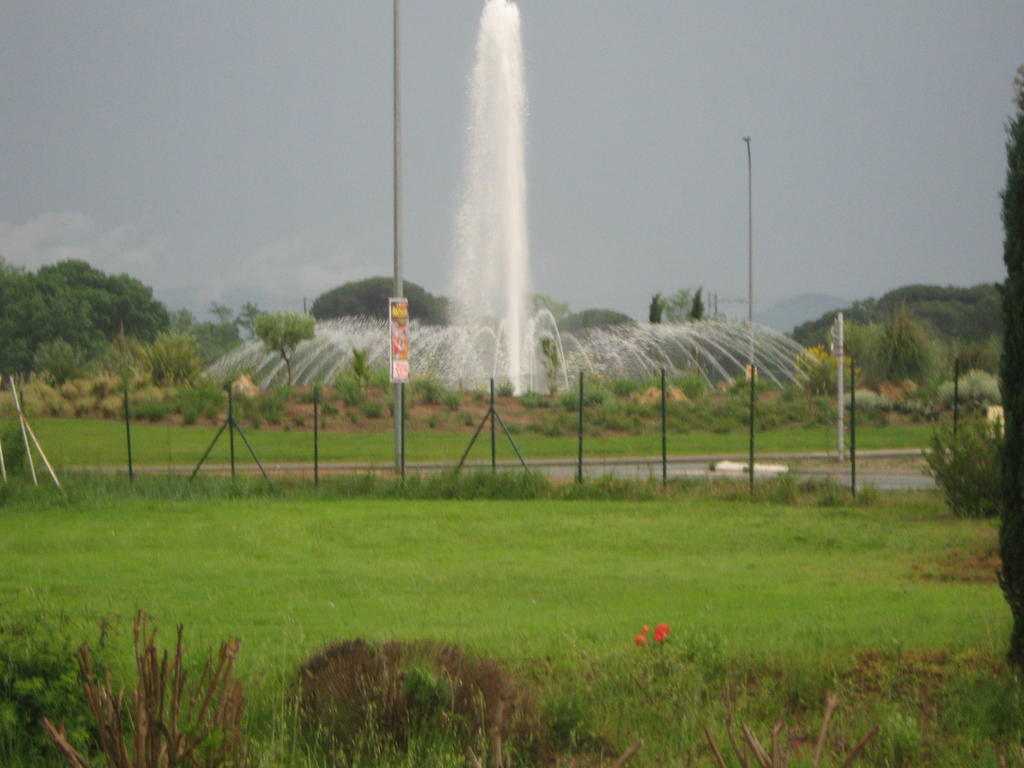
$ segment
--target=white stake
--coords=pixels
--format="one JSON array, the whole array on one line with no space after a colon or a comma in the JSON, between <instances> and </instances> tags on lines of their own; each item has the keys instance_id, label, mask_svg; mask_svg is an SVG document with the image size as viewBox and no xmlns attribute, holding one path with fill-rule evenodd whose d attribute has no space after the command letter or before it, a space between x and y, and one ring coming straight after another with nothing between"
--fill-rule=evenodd
<instances>
[{"instance_id":1,"label":"white stake","mask_svg":"<svg viewBox=\"0 0 1024 768\"><path fill-rule=\"evenodd\" d=\"M29 463L30 471L32 479L34 485L38 485L38 482L26 427L25 420L13 377L9 377L11 384L11 389L14 400L16 411L18 415L25 450Z\"/></svg>"},{"instance_id":2,"label":"white stake","mask_svg":"<svg viewBox=\"0 0 1024 768\"><path fill-rule=\"evenodd\" d=\"M3 482L7 483L7 476L3 452L2 439L0 439L0 477L2 477ZM0 391L2 391L3 374L0 374Z\"/></svg>"},{"instance_id":3,"label":"white stake","mask_svg":"<svg viewBox=\"0 0 1024 768\"><path fill-rule=\"evenodd\" d=\"M29 434L39 453L53 481L57 487L62 489L59 481L35 434L26 416L22 413L22 417Z\"/></svg>"}]
</instances>

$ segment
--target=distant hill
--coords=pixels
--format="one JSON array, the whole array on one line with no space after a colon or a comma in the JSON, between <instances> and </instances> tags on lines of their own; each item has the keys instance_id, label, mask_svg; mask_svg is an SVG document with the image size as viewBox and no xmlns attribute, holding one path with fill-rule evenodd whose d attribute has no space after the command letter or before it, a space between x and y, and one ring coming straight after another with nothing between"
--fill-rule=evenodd
<instances>
[{"instance_id":1,"label":"distant hill","mask_svg":"<svg viewBox=\"0 0 1024 768\"><path fill-rule=\"evenodd\" d=\"M825 313L838 310L850 303L849 299L823 294L801 294L778 303L767 309L755 313L755 321L783 333L790 333L798 325L819 317Z\"/></svg>"},{"instance_id":2,"label":"distant hill","mask_svg":"<svg viewBox=\"0 0 1024 768\"><path fill-rule=\"evenodd\" d=\"M884 322L898 306L903 305L912 316L927 323L938 337L948 340L956 339L965 342L980 342L1002 334L1001 302L998 287L992 282L969 287L908 285L893 290L876 299L872 298L855 302L842 309L845 320L864 325ZM825 342L838 309L827 311L816 319L801 324L794 329L792 335L796 341L806 346L812 346Z\"/></svg>"}]
</instances>

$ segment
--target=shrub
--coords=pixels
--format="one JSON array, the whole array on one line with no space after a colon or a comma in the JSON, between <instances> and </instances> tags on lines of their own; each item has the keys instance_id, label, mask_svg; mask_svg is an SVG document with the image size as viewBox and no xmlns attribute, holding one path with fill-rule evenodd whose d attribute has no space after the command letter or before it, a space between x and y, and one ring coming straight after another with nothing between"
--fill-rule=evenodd
<instances>
[{"instance_id":1,"label":"shrub","mask_svg":"<svg viewBox=\"0 0 1024 768\"><path fill-rule=\"evenodd\" d=\"M123 690L116 694L108 671L101 683L95 673L89 648L83 645L78 654L83 689L98 731L97 741L108 765L139 768L241 768L248 765L241 723L243 708L242 685L230 678L240 643L236 640L222 642L218 659L208 658L199 676L188 675L183 660L183 630L179 624L175 654L169 659L167 652L160 654L155 647L155 630L150 633L140 613L135 622L135 659L139 677L136 689L126 697ZM61 721L55 724L48 718L42 718L43 729L70 766L87 765L72 742L79 742Z\"/></svg>"},{"instance_id":2,"label":"shrub","mask_svg":"<svg viewBox=\"0 0 1024 768\"><path fill-rule=\"evenodd\" d=\"M935 355L934 343L925 326L911 315L904 304L896 308L882 327L876 351L882 379L893 381L902 381L908 379L919 381L924 378L933 364Z\"/></svg>"},{"instance_id":3,"label":"shrub","mask_svg":"<svg viewBox=\"0 0 1024 768\"><path fill-rule=\"evenodd\" d=\"M123 409L124 407L123 398L117 395L110 395L99 400L96 407L100 414L105 418L115 418L123 416Z\"/></svg>"},{"instance_id":4,"label":"shrub","mask_svg":"<svg viewBox=\"0 0 1024 768\"><path fill-rule=\"evenodd\" d=\"M945 426L936 430L931 439L931 449L925 454L929 469L943 493L950 510L954 516L976 518L997 516L1001 510L999 448L1000 441L989 424L982 419L964 419L960 424L955 438L951 427Z\"/></svg>"},{"instance_id":5,"label":"shrub","mask_svg":"<svg viewBox=\"0 0 1024 768\"><path fill-rule=\"evenodd\" d=\"M358 407L364 416L370 419L375 419L383 417L384 407L382 403L375 401L365 401Z\"/></svg>"},{"instance_id":6,"label":"shrub","mask_svg":"<svg viewBox=\"0 0 1024 768\"><path fill-rule=\"evenodd\" d=\"M54 752L39 725L44 717L58 718L64 722L71 736L88 755L96 749L96 731L91 725L88 709L80 691L78 668L69 642L59 628L44 625L40 620L16 621L5 619L0 625L0 754L17 754L38 764L46 764Z\"/></svg>"},{"instance_id":7,"label":"shrub","mask_svg":"<svg viewBox=\"0 0 1024 768\"><path fill-rule=\"evenodd\" d=\"M176 406L185 417L193 413L191 422L186 418L187 423L194 423L198 416L213 420L217 418L225 407L226 403L226 393L213 381L206 379L202 379L192 386L184 388L178 392Z\"/></svg>"},{"instance_id":8,"label":"shrub","mask_svg":"<svg viewBox=\"0 0 1024 768\"><path fill-rule=\"evenodd\" d=\"M144 348L142 354L144 366L155 384L162 385L184 385L193 383L199 375L201 367L199 354L195 339L190 335L163 333L158 336L154 342Z\"/></svg>"},{"instance_id":9,"label":"shrub","mask_svg":"<svg viewBox=\"0 0 1024 768\"><path fill-rule=\"evenodd\" d=\"M157 422L162 420L174 411L170 403L154 398L148 398L136 402L132 407L132 414L134 418L148 420L152 422Z\"/></svg>"},{"instance_id":10,"label":"shrub","mask_svg":"<svg viewBox=\"0 0 1024 768\"><path fill-rule=\"evenodd\" d=\"M826 351L823 345L814 347L805 349L797 358L797 366L799 375L802 380L806 394L818 396L824 396L835 395L837 391L838 360ZM849 375L849 357L845 357L844 362L844 374L848 381Z\"/></svg>"},{"instance_id":11,"label":"shrub","mask_svg":"<svg viewBox=\"0 0 1024 768\"><path fill-rule=\"evenodd\" d=\"M59 386L68 380L82 375L85 365L85 359L79 350L73 347L63 339L59 338L51 341L44 342L38 346L33 359L33 369L42 374L52 384Z\"/></svg>"},{"instance_id":12,"label":"shrub","mask_svg":"<svg viewBox=\"0 0 1024 768\"><path fill-rule=\"evenodd\" d=\"M961 406L980 408L985 406L998 404L1002 402L998 378L982 370L970 370L959 379L957 395ZM938 388L938 397L941 402L948 407L953 407L954 391L954 385L953 381L947 381Z\"/></svg>"},{"instance_id":13,"label":"shrub","mask_svg":"<svg viewBox=\"0 0 1024 768\"><path fill-rule=\"evenodd\" d=\"M883 716L880 731L880 745L886 760L886 764L901 767L912 761L922 744L921 726L916 717L910 712L900 709L894 709Z\"/></svg>"},{"instance_id":14,"label":"shrub","mask_svg":"<svg viewBox=\"0 0 1024 768\"><path fill-rule=\"evenodd\" d=\"M119 388L123 382L131 382L135 377L136 372L142 367L143 356L142 349L138 343L120 333L113 341L108 349L98 362L99 368L110 376L115 377L119 380Z\"/></svg>"},{"instance_id":15,"label":"shrub","mask_svg":"<svg viewBox=\"0 0 1024 768\"><path fill-rule=\"evenodd\" d=\"M536 392L531 391L523 394L519 398L519 402L523 407L528 409L549 407L550 404L547 398Z\"/></svg>"},{"instance_id":16,"label":"shrub","mask_svg":"<svg viewBox=\"0 0 1024 768\"><path fill-rule=\"evenodd\" d=\"M609 388L616 397L627 397L640 390L640 383L633 379L627 378L612 378L608 383Z\"/></svg>"},{"instance_id":17,"label":"shrub","mask_svg":"<svg viewBox=\"0 0 1024 768\"><path fill-rule=\"evenodd\" d=\"M19 475L27 472L27 463L24 442L18 420L0 422L0 445L2 445L6 471L11 475Z\"/></svg>"},{"instance_id":18,"label":"shrub","mask_svg":"<svg viewBox=\"0 0 1024 768\"><path fill-rule=\"evenodd\" d=\"M283 392L281 388L276 387L272 391L261 394L255 401L256 412L268 423L274 425L279 425L283 418L283 412L288 399L287 388Z\"/></svg>"},{"instance_id":19,"label":"shrub","mask_svg":"<svg viewBox=\"0 0 1024 768\"><path fill-rule=\"evenodd\" d=\"M607 392L595 386L588 387L584 386L584 406L589 407L602 406L608 398ZM579 410L579 394L578 387L562 394L559 400L561 407L567 411L575 411Z\"/></svg>"},{"instance_id":20,"label":"shrub","mask_svg":"<svg viewBox=\"0 0 1024 768\"><path fill-rule=\"evenodd\" d=\"M887 410L890 406L889 401L881 395L871 390L858 388L856 391L856 406L859 411L866 411ZM846 400L846 404L848 408L852 399L847 393Z\"/></svg>"},{"instance_id":21,"label":"shrub","mask_svg":"<svg viewBox=\"0 0 1024 768\"><path fill-rule=\"evenodd\" d=\"M838 484L834 479L830 477L825 480L820 486L817 494L816 501L817 505L824 507L835 507L840 506L846 502L847 498L847 490Z\"/></svg>"},{"instance_id":22,"label":"shrub","mask_svg":"<svg viewBox=\"0 0 1024 768\"><path fill-rule=\"evenodd\" d=\"M460 393L452 389L446 389L442 392L441 401L445 407L452 411L458 411L461 405L461 397Z\"/></svg>"},{"instance_id":23,"label":"shrub","mask_svg":"<svg viewBox=\"0 0 1024 768\"><path fill-rule=\"evenodd\" d=\"M490 751L496 763L496 753L527 755L538 742L538 721L532 696L494 660L468 657L458 646L421 642L391 641L377 646L358 639L337 643L310 657L299 669L299 708L307 728L325 737L329 746L348 754L351 762L359 762L360 751L384 748L404 748L415 734L439 733L480 754Z\"/></svg>"},{"instance_id":24,"label":"shrub","mask_svg":"<svg viewBox=\"0 0 1024 768\"><path fill-rule=\"evenodd\" d=\"M437 405L442 403L442 399L446 390L443 384L435 378L429 376L411 380L409 386L409 393L413 404Z\"/></svg>"},{"instance_id":25,"label":"shrub","mask_svg":"<svg viewBox=\"0 0 1024 768\"><path fill-rule=\"evenodd\" d=\"M352 407L358 406L364 399L363 387L359 379L350 373L341 373L336 379L334 385L337 391L339 397L345 406Z\"/></svg>"},{"instance_id":26,"label":"shrub","mask_svg":"<svg viewBox=\"0 0 1024 768\"><path fill-rule=\"evenodd\" d=\"M674 385L679 388L688 399L693 400L698 400L703 398L707 394L709 387L707 380L702 375L696 374L692 374L678 378Z\"/></svg>"}]
</instances>

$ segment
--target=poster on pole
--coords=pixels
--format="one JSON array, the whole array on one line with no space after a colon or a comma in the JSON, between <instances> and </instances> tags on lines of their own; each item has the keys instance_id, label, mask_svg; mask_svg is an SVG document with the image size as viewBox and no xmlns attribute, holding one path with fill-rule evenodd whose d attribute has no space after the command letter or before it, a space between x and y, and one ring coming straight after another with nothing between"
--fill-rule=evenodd
<instances>
[{"instance_id":1,"label":"poster on pole","mask_svg":"<svg viewBox=\"0 0 1024 768\"><path fill-rule=\"evenodd\" d=\"M389 298L390 361L390 379L392 383L407 383L409 379L410 368L409 355L410 344L409 339L409 317L408 300L404 298Z\"/></svg>"}]
</instances>

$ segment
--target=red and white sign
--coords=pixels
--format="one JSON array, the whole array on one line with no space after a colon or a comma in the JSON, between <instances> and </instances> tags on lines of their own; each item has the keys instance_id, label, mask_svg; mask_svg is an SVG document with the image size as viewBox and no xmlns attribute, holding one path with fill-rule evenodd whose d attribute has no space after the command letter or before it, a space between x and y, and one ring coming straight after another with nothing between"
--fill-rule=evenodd
<instances>
[{"instance_id":1,"label":"red and white sign","mask_svg":"<svg viewBox=\"0 0 1024 768\"><path fill-rule=\"evenodd\" d=\"M392 383L408 383L410 371L409 352L410 348L409 333L409 315L408 300L404 298L389 298L390 357L390 379Z\"/></svg>"}]
</instances>

